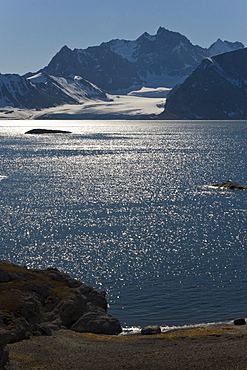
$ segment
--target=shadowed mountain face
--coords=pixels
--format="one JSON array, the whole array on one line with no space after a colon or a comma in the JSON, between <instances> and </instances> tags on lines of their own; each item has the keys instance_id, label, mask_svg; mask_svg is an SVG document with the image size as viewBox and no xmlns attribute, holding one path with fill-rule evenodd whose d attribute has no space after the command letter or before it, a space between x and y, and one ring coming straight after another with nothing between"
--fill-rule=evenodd
<instances>
[{"instance_id":1,"label":"shadowed mountain face","mask_svg":"<svg viewBox=\"0 0 247 370\"><path fill-rule=\"evenodd\" d=\"M247 119L247 48L223 54L210 58L205 59L200 65L183 84L173 89L168 96L164 112L158 117L161 119L222 119Z\"/></svg>"},{"instance_id":2,"label":"shadowed mountain face","mask_svg":"<svg viewBox=\"0 0 247 370\"><path fill-rule=\"evenodd\" d=\"M56 54L49 64L44 70L51 75L66 77L71 74L77 74L92 82L104 90L110 92L128 92L142 86L157 87L163 86L168 87L173 87L178 83L182 83L201 62L205 58L216 54L245 47L240 42L232 43L219 40L212 45L207 49L194 45L184 36L178 33L160 27L156 35L152 36L147 33L142 34L136 41L120 40L116 39L102 44L99 46L90 47L86 49L76 49L72 50L65 46Z\"/></svg>"}]
</instances>

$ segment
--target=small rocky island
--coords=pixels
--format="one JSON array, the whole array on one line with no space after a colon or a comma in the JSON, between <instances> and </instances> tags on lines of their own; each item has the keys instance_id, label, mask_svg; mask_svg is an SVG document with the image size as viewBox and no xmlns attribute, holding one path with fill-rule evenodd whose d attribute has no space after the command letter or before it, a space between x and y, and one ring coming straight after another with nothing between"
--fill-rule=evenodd
<instances>
[{"instance_id":1,"label":"small rocky island","mask_svg":"<svg viewBox=\"0 0 247 370\"><path fill-rule=\"evenodd\" d=\"M247 186L239 184L235 182L229 181L230 180L223 182L215 184L211 184L210 187L214 187L220 189L237 190L247 190Z\"/></svg>"},{"instance_id":2,"label":"small rocky island","mask_svg":"<svg viewBox=\"0 0 247 370\"><path fill-rule=\"evenodd\" d=\"M34 134L38 135L43 134L69 134L72 132L68 131L52 129L42 129L38 128L36 129L32 129L24 133L27 134Z\"/></svg>"}]
</instances>

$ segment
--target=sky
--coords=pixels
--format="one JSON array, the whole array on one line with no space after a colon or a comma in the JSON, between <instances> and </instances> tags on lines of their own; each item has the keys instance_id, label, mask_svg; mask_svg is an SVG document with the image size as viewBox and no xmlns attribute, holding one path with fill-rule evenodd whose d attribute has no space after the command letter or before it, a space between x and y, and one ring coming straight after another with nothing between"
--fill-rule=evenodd
<instances>
[{"instance_id":1,"label":"sky","mask_svg":"<svg viewBox=\"0 0 247 370\"><path fill-rule=\"evenodd\" d=\"M65 45L72 49L98 45L115 38L130 40L136 40L144 31L154 36L160 26L172 31L178 32L186 36L192 43L204 47L208 47L219 38L230 41L240 41L247 47L247 0L105 0L0 0L0 73L17 73L22 75L27 72L35 72L47 65L55 54Z\"/></svg>"}]
</instances>

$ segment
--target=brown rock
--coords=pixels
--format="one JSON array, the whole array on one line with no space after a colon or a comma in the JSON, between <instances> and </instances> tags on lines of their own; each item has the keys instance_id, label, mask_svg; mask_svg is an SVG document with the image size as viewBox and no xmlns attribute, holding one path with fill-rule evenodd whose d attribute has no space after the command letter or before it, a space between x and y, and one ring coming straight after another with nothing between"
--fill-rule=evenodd
<instances>
[{"instance_id":1,"label":"brown rock","mask_svg":"<svg viewBox=\"0 0 247 370\"><path fill-rule=\"evenodd\" d=\"M143 328L142 327L141 334L144 335L149 335L160 334L161 332L161 328L158 326L148 326Z\"/></svg>"},{"instance_id":2,"label":"brown rock","mask_svg":"<svg viewBox=\"0 0 247 370\"><path fill-rule=\"evenodd\" d=\"M14 342L29 338L32 335L51 335L53 330L61 328L70 328L81 320L82 331L110 334L118 334L121 330L120 322L112 316L107 314L107 302L105 297L106 293L100 290L96 290L60 271L55 268L50 268L46 270L29 269L0 260L0 295L0 327L11 330L11 336L10 341Z\"/></svg>"}]
</instances>

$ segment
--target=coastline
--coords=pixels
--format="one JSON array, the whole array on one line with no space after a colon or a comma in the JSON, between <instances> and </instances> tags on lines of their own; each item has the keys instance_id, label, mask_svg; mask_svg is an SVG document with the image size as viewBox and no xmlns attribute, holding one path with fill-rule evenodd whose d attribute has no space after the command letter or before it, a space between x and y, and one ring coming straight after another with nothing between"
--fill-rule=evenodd
<instances>
[{"instance_id":1,"label":"coastline","mask_svg":"<svg viewBox=\"0 0 247 370\"><path fill-rule=\"evenodd\" d=\"M207 327L199 327L192 329L179 329L152 336L135 334L126 336L114 336L83 333L77 333L70 330L60 330L49 336L30 337L30 339L8 345L10 359L6 369L11 370L49 369L53 370L82 369L86 370L137 369L165 369L169 370L200 369L207 370L211 369L238 370L246 369L247 359L246 349L247 341L247 330L246 325L242 326L214 324Z\"/></svg>"},{"instance_id":2,"label":"coastline","mask_svg":"<svg viewBox=\"0 0 247 370\"><path fill-rule=\"evenodd\" d=\"M17 370L44 369L55 370L82 369L86 370L145 369L208 369L246 369L247 359L246 349L247 341L247 326L244 318L228 322L195 324L181 327L161 327L153 326L140 329L132 334L123 328L123 333L119 321L107 312L107 302L105 298L105 292L96 290L54 268L44 270L28 269L24 266L15 265L10 262L1 260L0 265L1 296L0 302L2 322L1 352L5 357L4 362L2 368L9 370ZM9 357L8 364L4 366Z\"/></svg>"},{"instance_id":3,"label":"coastline","mask_svg":"<svg viewBox=\"0 0 247 370\"><path fill-rule=\"evenodd\" d=\"M194 329L203 328L207 329L208 327L227 326L234 326L234 320L226 320L228 321L210 322L193 324L177 325L168 326L156 325L161 328L161 333L164 334L168 332L173 332L183 330L190 330ZM142 326L138 326L124 327L122 325L122 333L118 334L121 336L122 335L137 335L141 334Z\"/></svg>"}]
</instances>

